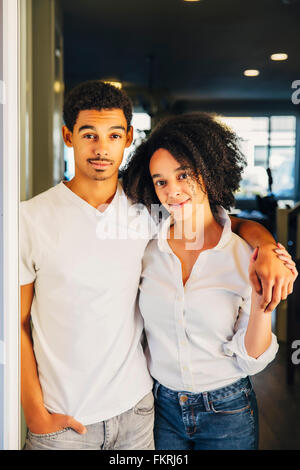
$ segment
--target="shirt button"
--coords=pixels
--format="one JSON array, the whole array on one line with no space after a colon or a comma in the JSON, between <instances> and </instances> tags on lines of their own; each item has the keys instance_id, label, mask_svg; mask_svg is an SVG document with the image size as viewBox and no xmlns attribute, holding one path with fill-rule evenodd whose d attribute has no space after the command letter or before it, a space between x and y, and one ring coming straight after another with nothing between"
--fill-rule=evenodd
<instances>
[{"instance_id":1,"label":"shirt button","mask_svg":"<svg viewBox=\"0 0 300 470\"><path fill-rule=\"evenodd\" d=\"M182 395L180 398L180 402L183 403L185 403L188 399L189 398L185 395Z\"/></svg>"}]
</instances>

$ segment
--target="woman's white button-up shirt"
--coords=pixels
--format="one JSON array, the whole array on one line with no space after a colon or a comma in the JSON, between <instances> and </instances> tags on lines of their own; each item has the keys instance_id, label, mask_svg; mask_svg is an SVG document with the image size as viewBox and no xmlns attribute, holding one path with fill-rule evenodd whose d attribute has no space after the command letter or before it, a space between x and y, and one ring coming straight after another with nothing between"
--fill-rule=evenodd
<instances>
[{"instance_id":1,"label":"woman's white button-up shirt","mask_svg":"<svg viewBox=\"0 0 300 470\"><path fill-rule=\"evenodd\" d=\"M146 352L151 375L162 384L174 390L183 390L197 393L223 387L243 377L257 373L273 360L278 350L278 343L273 333L270 347L257 359L249 356L245 348L244 339L250 314L251 286L249 282L248 271L251 250L245 241L231 231L230 219L225 210L220 207L219 216L224 229L218 244L213 248L201 252L194 265L189 278L184 286L182 280L182 271L180 261L170 248L167 239L169 220L163 224L157 238L149 243L145 251L139 298L139 307L144 320L144 324L148 345Z\"/></svg>"}]
</instances>

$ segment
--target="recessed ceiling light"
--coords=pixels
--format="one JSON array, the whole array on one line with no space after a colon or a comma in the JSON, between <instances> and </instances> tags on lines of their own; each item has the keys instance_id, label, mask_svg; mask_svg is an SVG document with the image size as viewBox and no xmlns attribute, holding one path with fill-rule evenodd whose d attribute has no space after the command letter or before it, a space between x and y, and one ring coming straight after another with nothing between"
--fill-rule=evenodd
<instances>
[{"instance_id":1,"label":"recessed ceiling light","mask_svg":"<svg viewBox=\"0 0 300 470\"><path fill-rule=\"evenodd\" d=\"M248 77L254 77L258 76L260 72L258 71L260 70L253 69L249 69L244 71L244 75Z\"/></svg>"},{"instance_id":2,"label":"recessed ceiling light","mask_svg":"<svg viewBox=\"0 0 300 470\"><path fill-rule=\"evenodd\" d=\"M271 60L276 61L280 61L287 60L288 56L286 53L276 53L271 55Z\"/></svg>"},{"instance_id":3,"label":"recessed ceiling light","mask_svg":"<svg viewBox=\"0 0 300 470\"><path fill-rule=\"evenodd\" d=\"M186 2L198 2L201 0L183 0Z\"/></svg>"},{"instance_id":4,"label":"recessed ceiling light","mask_svg":"<svg viewBox=\"0 0 300 470\"><path fill-rule=\"evenodd\" d=\"M103 80L105 84L106 83L109 84L119 89L122 89L122 83L117 81L109 80Z\"/></svg>"}]
</instances>

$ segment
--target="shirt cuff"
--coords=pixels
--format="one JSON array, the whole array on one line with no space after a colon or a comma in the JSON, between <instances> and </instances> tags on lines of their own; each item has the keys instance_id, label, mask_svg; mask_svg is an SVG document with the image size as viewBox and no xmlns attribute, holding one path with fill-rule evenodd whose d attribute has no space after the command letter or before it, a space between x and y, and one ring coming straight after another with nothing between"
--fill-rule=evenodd
<instances>
[{"instance_id":1,"label":"shirt cuff","mask_svg":"<svg viewBox=\"0 0 300 470\"><path fill-rule=\"evenodd\" d=\"M243 328L236 333L233 337L231 341L223 344L223 350L225 355L230 356L235 356L239 366L243 371L249 375L253 375L259 372L265 368L275 357L279 347L276 336L272 332L272 337L270 346L257 358L252 357L248 355L245 345L244 341L246 332L246 328Z\"/></svg>"}]
</instances>

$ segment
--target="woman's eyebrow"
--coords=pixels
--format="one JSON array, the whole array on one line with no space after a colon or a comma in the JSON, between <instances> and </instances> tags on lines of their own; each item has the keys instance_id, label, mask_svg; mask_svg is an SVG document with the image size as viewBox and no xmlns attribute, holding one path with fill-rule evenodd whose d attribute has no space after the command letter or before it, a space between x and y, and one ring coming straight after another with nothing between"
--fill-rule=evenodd
<instances>
[{"instance_id":1,"label":"woman's eyebrow","mask_svg":"<svg viewBox=\"0 0 300 470\"><path fill-rule=\"evenodd\" d=\"M181 166L174 170L174 172L175 172L179 171L188 169L190 168L186 165L181 165Z\"/></svg>"},{"instance_id":2,"label":"woman's eyebrow","mask_svg":"<svg viewBox=\"0 0 300 470\"><path fill-rule=\"evenodd\" d=\"M154 174L153 176L152 174L152 179L156 178L157 177L162 177L162 175L160 174Z\"/></svg>"},{"instance_id":3,"label":"woman's eyebrow","mask_svg":"<svg viewBox=\"0 0 300 470\"><path fill-rule=\"evenodd\" d=\"M173 171L174 173L178 171L185 170L189 168L187 165L181 165L181 166L177 168ZM153 174L152 176L152 180L153 179L157 177L163 177L163 175L159 174Z\"/></svg>"}]
</instances>

